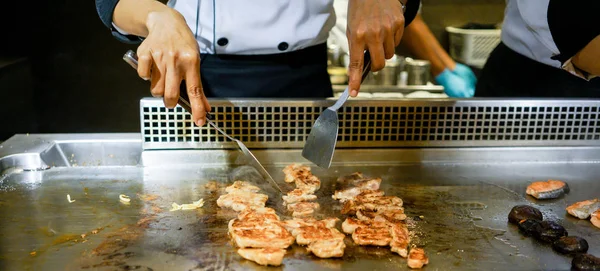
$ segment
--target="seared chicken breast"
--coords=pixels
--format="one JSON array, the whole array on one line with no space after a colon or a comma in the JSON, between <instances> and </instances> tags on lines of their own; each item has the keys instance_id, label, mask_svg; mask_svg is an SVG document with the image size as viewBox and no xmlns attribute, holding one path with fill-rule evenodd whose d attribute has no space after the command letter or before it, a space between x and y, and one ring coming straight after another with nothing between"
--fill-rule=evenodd
<instances>
[{"instance_id":1,"label":"seared chicken breast","mask_svg":"<svg viewBox=\"0 0 600 271\"><path fill-rule=\"evenodd\" d=\"M290 204L298 202L311 201L316 200L318 196L311 194L307 193L303 190L297 188L287 193L287 195L282 197L284 201L285 204Z\"/></svg>"},{"instance_id":2,"label":"seared chicken breast","mask_svg":"<svg viewBox=\"0 0 600 271\"><path fill-rule=\"evenodd\" d=\"M260 188L249 183L244 181L236 181L231 185L229 186L225 189L227 193L244 192L251 192L256 193L260 191Z\"/></svg>"},{"instance_id":3,"label":"seared chicken breast","mask_svg":"<svg viewBox=\"0 0 600 271\"><path fill-rule=\"evenodd\" d=\"M294 242L294 238L289 231L287 231L278 221L244 220L234 219L230 221L229 228L229 233L234 242L238 247L243 248L249 247L258 248L272 247L273 248L287 248Z\"/></svg>"},{"instance_id":4,"label":"seared chicken breast","mask_svg":"<svg viewBox=\"0 0 600 271\"><path fill-rule=\"evenodd\" d=\"M264 207L266 202L268 199L267 195L257 193L241 191L242 192L238 192L221 195L217 200L217 206L224 208L230 208L238 212L246 210L247 208L252 209L260 208Z\"/></svg>"},{"instance_id":5,"label":"seared chicken breast","mask_svg":"<svg viewBox=\"0 0 600 271\"><path fill-rule=\"evenodd\" d=\"M408 256L408 248L410 240L409 233L405 223L391 223L389 228L392 237L392 241L390 243L391 251L396 253L405 258Z\"/></svg>"},{"instance_id":6,"label":"seared chicken breast","mask_svg":"<svg viewBox=\"0 0 600 271\"><path fill-rule=\"evenodd\" d=\"M287 205L288 212L289 211L293 212L292 216L295 217L300 217L309 216L313 214L315 210L320 208L320 207L319 203L315 202L296 202L298 203L294 203Z\"/></svg>"},{"instance_id":7,"label":"seared chicken breast","mask_svg":"<svg viewBox=\"0 0 600 271\"><path fill-rule=\"evenodd\" d=\"M429 259L426 255L424 250L420 248L412 248L409 253L407 261L407 265L411 268L418 269L416 268L421 268L425 265L429 263Z\"/></svg>"},{"instance_id":8,"label":"seared chicken breast","mask_svg":"<svg viewBox=\"0 0 600 271\"><path fill-rule=\"evenodd\" d=\"M285 182L291 183L296 181L296 179L303 179L308 177L312 175L310 166L305 166L298 164L292 164L287 166L282 170L285 175Z\"/></svg>"},{"instance_id":9,"label":"seared chicken breast","mask_svg":"<svg viewBox=\"0 0 600 271\"><path fill-rule=\"evenodd\" d=\"M241 248L237 251L239 255L248 260L253 261L261 265L268 265L277 266L281 265L284 256L286 251L285 249L277 248Z\"/></svg>"}]
</instances>

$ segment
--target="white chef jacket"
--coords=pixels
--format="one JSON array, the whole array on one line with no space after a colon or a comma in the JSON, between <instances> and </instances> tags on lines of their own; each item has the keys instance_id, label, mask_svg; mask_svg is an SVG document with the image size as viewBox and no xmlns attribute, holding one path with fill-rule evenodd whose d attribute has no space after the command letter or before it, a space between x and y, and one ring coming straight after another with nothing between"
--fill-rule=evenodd
<instances>
[{"instance_id":1,"label":"white chef jacket","mask_svg":"<svg viewBox=\"0 0 600 271\"><path fill-rule=\"evenodd\" d=\"M254 1L244 0L170 0L167 5L181 13L185 19L187 24L196 37L202 54L235 54L239 55L260 54L273 54L298 50L326 42L330 30L335 23L335 13L333 7L333 0L258 0ZM113 24L118 31L127 36L127 34Z\"/></svg>"},{"instance_id":2,"label":"white chef jacket","mask_svg":"<svg viewBox=\"0 0 600 271\"><path fill-rule=\"evenodd\" d=\"M588 80L596 76L584 75L573 66L569 59L564 64L559 60L552 59L552 57L561 54L553 38L548 21L548 9L550 0L506 0L505 16L501 36L502 41L507 47L520 54L538 62L560 69L564 69L574 75Z\"/></svg>"}]
</instances>

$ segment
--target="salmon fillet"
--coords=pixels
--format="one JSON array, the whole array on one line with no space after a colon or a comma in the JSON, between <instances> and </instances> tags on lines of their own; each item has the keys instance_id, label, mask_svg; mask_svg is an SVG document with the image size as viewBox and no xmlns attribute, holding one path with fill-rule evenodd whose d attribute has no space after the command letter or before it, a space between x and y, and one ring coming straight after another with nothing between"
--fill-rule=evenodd
<instances>
[{"instance_id":1,"label":"salmon fillet","mask_svg":"<svg viewBox=\"0 0 600 271\"><path fill-rule=\"evenodd\" d=\"M241 191L242 192L238 192L221 195L217 200L217 206L224 208L230 208L238 212L246 210L247 208L251 209L260 208L264 207L266 202L268 199L267 195L257 193Z\"/></svg>"},{"instance_id":2,"label":"salmon fillet","mask_svg":"<svg viewBox=\"0 0 600 271\"><path fill-rule=\"evenodd\" d=\"M420 248L412 248L410 251L409 256L408 254L407 264L409 267L414 269L421 268L425 265L429 263L429 259L426 255L424 250Z\"/></svg>"},{"instance_id":3,"label":"salmon fillet","mask_svg":"<svg viewBox=\"0 0 600 271\"><path fill-rule=\"evenodd\" d=\"M552 199L560 197L564 194L569 192L569 188L566 183L558 180L549 180L547 181L542 181L534 182L529 185L526 190L526 194L530 195L538 199Z\"/></svg>"},{"instance_id":4,"label":"salmon fillet","mask_svg":"<svg viewBox=\"0 0 600 271\"><path fill-rule=\"evenodd\" d=\"M236 181L231 185L229 186L224 190L228 193L243 192L251 192L256 193L260 191L260 188L249 183L244 181Z\"/></svg>"},{"instance_id":5,"label":"salmon fillet","mask_svg":"<svg viewBox=\"0 0 600 271\"><path fill-rule=\"evenodd\" d=\"M295 189L287 193L287 195L282 197L284 201L285 204L290 204L298 202L311 201L315 200L317 199L316 195L305 193L305 191L301 189Z\"/></svg>"},{"instance_id":6,"label":"salmon fillet","mask_svg":"<svg viewBox=\"0 0 600 271\"><path fill-rule=\"evenodd\" d=\"M590 200L587 200L575 203L567 207L566 209L568 213L580 219L585 219L589 218L592 213L597 210L600 209L600 200L598 199L594 199Z\"/></svg>"},{"instance_id":7,"label":"salmon fillet","mask_svg":"<svg viewBox=\"0 0 600 271\"><path fill-rule=\"evenodd\" d=\"M260 265L268 265L277 266L281 265L284 256L286 251L285 249L277 248L241 248L236 251L240 256L248 260L253 261Z\"/></svg>"},{"instance_id":8,"label":"salmon fillet","mask_svg":"<svg viewBox=\"0 0 600 271\"><path fill-rule=\"evenodd\" d=\"M599 228L600 228L600 209L598 210L596 210L593 214L592 212L590 220L593 225Z\"/></svg>"}]
</instances>

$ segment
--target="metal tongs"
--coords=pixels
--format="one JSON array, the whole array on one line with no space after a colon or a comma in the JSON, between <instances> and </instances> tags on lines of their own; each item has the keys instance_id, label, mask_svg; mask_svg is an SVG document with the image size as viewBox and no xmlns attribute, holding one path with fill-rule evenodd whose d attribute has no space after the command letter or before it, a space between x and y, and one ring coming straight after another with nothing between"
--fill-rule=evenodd
<instances>
[{"instance_id":1,"label":"metal tongs","mask_svg":"<svg viewBox=\"0 0 600 271\"><path fill-rule=\"evenodd\" d=\"M237 139L230 136L224 131L221 129L212 121L213 119L212 115L208 112L206 112L206 119L208 124L214 128L223 135L229 139L237 143L238 146L245 155L250 158L250 162L254 168L256 168L263 177L268 180L282 193L284 192L268 172L262 165L258 160L250 151L245 145L244 143ZM129 64L135 69L137 70L138 64L138 59L136 54L132 50L128 50L123 56L123 60ZM178 104L184 108L188 113L192 113L190 100L186 92L180 92Z\"/></svg>"}]
</instances>

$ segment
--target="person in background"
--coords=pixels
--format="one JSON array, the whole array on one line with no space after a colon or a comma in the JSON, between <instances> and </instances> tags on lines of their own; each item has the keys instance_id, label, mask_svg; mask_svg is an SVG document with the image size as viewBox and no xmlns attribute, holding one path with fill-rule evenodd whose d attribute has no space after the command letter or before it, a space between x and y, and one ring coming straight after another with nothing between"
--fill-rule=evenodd
<instances>
[{"instance_id":1,"label":"person in background","mask_svg":"<svg viewBox=\"0 0 600 271\"><path fill-rule=\"evenodd\" d=\"M182 85L190 98L193 120L199 126L204 125L206 112L211 112L206 97L331 97L333 93L327 69L327 51L326 42L330 29L336 23L332 0L268 0L258 1L236 0L222 1L198 0L178 1L172 0L166 5L154 0L96 0L96 7L102 21L120 41L141 45L136 49L139 60L137 72L140 77L151 81L151 94L156 97L163 97L166 106L172 108L177 105ZM350 50L349 83L351 96L357 96L361 81L364 49L371 54L373 72L380 70L385 66L385 59L393 58L395 46L399 44L405 28L414 18L420 5L420 0L349 0L348 5L348 39Z\"/></svg>"},{"instance_id":2,"label":"person in background","mask_svg":"<svg viewBox=\"0 0 600 271\"><path fill-rule=\"evenodd\" d=\"M436 82L444 87L444 91L449 97L466 98L474 96L477 79L474 73L468 66L455 62L442 47L422 18L418 13L410 26L406 27L401 45L417 58L430 61L431 65L431 72L434 77ZM329 43L339 46L342 52L348 52L349 48L345 38L347 15L346 8L349 0L335 0L334 5L337 17L337 21L330 34Z\"/></svg>"},{"instance_id":3,"label":"person in background","mask_svg":"<svg viewBox=\"0 0 600 271\"><path fill-rule=\"evenodd\" d=\"M492 52L482 70L476 90L477 97L600 97L600 55L600 22L597 17L600 10L600 0L582 0L578 1L568 0L507 0L500 44Z\"/></svg>"}]
</instances>

